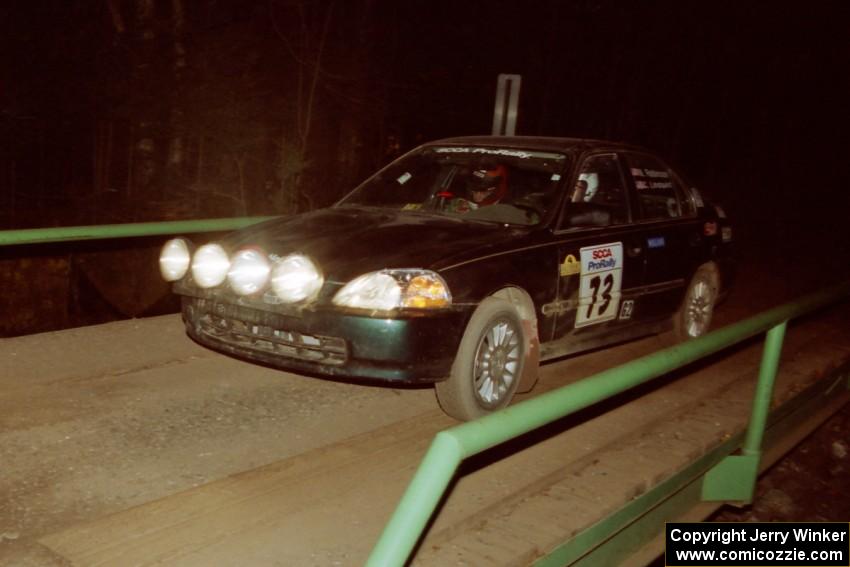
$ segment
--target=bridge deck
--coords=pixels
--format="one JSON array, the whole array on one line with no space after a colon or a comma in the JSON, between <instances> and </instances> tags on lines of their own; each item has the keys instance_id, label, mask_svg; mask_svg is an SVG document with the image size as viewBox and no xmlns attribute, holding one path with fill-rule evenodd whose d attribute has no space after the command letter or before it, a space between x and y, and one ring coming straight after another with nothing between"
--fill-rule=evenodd
<instances>
[{"instance_id":1,"label":"bridge deck","mask_svg":"<svg viewBox=\"0 0 850 567\"><path fill-rule=\"evenodd\" d=\"M24 527L0 544L0 563L27 557L34 564L115 565L265 565L360 564L365 559L435 433L455 423L437 410L430 390L397 390L321 381L248 365L207 351L185 340L176 317L169 316L2 341L0 349L4 366L0 413L3 467L0 533L10 524ZM744 427L761 349L759 342L597 407L517 443L518 453L492 452L467 465L420 548L415 562L425 565L466 564L522 564L605 516ZM847 306L790 327L777 386L777 399L789 398L850 355ZM663 347L670 337L655 337L545 366L537 393Z\"/></svg>"}]
</instances>

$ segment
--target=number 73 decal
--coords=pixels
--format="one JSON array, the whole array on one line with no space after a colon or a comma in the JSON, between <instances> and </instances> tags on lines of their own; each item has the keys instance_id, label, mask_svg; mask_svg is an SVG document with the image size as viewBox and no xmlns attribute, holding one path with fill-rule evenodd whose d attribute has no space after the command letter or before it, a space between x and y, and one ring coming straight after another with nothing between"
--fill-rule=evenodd
<instances>
[{"instance_id":1,"label":"number 73 decal","mask_svg":"<svg viewBox=\"0 0 850 567\"><path fill-rule=\"evenodd\" d=\"M579 293L579 303L576 315L575 327L579 327L599 323L613 319L617 316L621 295L621 289L623 262L622 242L613 243L581 248L580 252L581 260L581 277Z\"/></svg>"}]
</instances>

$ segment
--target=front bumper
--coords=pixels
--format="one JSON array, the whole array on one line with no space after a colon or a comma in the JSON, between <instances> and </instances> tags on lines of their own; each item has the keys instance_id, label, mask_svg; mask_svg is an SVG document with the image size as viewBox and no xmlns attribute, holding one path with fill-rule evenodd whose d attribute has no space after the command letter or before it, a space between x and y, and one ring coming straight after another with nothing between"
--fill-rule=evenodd
<instances>
[{"instance_id":1,"label":"front bumper","mask_svg":"<svg viewBox=\"0 0 850 567\"><path fill-rule=\"evenodd\" d=\"M284 313L244 306L211 298L182 296L182 316L189 335L198 342L213 349L283 369L328 376L398 383L432 383L448 377L469 314L460 309L385 319L345 313L329 309L304 310L299 312Z\"/></svg>"}]
</instances>

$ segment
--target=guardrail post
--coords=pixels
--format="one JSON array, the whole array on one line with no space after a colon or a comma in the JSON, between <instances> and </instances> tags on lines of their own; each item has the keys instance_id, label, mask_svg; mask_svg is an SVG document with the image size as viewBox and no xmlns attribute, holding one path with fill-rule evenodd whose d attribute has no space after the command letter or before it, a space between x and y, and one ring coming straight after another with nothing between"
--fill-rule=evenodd
<instances>
[{"instance_id":1,"label":"guardrail post","mask_svg":"<svg viewBox=\"0 0 850 567\"><path fill-rule=\"evenodd\" d=\"M728 456L706 473L702 487L702 501L725 501L751 503L758 475L761 453L761 447L771 403L787 322L787 320L769 329L767 333L746 438L740 454Z\"/></svg>"},{"instance_id":2,"label":"guardrail post","mask_svg":"<svg viewBox=\"0 0 850 567\"><path fill-rule=\"evenodd\" d=\"M777 374L787 323L786 321L768 330L765 343L751 418L748 428L746 440L743 449L744 454L761 455L761 445L770 408L775 380Z\"/></svg>"},{"instance_id":3,"label":"guardrail post","mask_svg":"<svg viewBox=\"0 0 850 567\"><path fill-rule=\"evenodd\" d=\"M441 431L436 436L418 469L366 563L368 567L404 566L460 464L464 456L461 444L457 437L449 431Z\"/></svg>"}]
</instances>

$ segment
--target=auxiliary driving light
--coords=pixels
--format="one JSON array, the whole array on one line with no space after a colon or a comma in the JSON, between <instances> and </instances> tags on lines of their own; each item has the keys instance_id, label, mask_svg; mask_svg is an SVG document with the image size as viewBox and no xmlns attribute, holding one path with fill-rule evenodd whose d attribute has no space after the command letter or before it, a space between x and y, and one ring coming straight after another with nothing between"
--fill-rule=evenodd
<instances>
[{"instance_id":1,"label":"auxiliary driving light","mask_svg":"<svg viewBox=\"0 0 850 567\"><path fill-rule=\"evenodd\" d=\"M271 285L275 293L286 302L295 302L315 298L323 284L323 277L314 264L308 257L298 254L293 254L284 258L277 263L272 272Z\"/></svg>"},{"instance_id":2,"label":"auxiliary driving light","mask_svg":"<svg viewBox=\"0 0 850 567\"><path fill-rule=\"evenodd\" d=\"M214 287L222 283L227 276L228 271L230 267L230 262L226 252L219 244L210 243L202 246L195 252L191 266L192 275L197 285L203 288L209 288Z\"/></svg>"},{"instance_id":3,"label":"auxiliary driving light","mask_svg":"<svg viewBox=\"0 0 850 567\"><path fill-rule=\"evenodd\" d=\"M189 268L191 261L191 255L189 242L183 238L175 238L168 241L164 244L160 254L159 261L161 275L166 281L171 282L179 280L185 276Z\"/></svg>"},{"instance_id":4,"label":"auxiliary driving light","mask_svg":"<svg viewBox=\"0 0 850 567\"><path fill-rule=\"evenodd\" d=\"M247 248L239 251L233 257L227 277L233 290L240 295L250 295L258 292L265 287L268 281L271 268L265 253L253 248Z\"/></svg>"}]
</instances>

